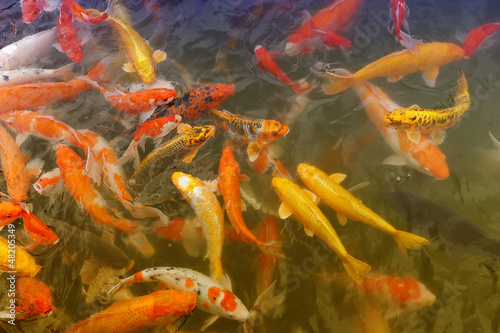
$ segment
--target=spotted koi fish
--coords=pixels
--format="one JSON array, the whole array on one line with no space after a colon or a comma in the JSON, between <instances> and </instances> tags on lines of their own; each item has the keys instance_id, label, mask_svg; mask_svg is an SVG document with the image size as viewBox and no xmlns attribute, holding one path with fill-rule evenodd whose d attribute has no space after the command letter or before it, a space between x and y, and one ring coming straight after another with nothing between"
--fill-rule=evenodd
<instances>
[{"instance_id":1,"label":"spotted koi fish","mask_svg":"<svg viewBox=\"0 0 500 333\"><path fill-rule=\"evenodd\" d=\"M185 173L175 172L172 176L172 180L174 184L183 195L185 199L189 202L202 226L204 235L207 241L207 256L210 261L210 268L211 276L215 281L219 282L223 274L221 259L224 240L224 214L220 205L214 193L202 182L197 178Z\"/></svg>"},{"instance_id":2,"label":"spotted koi fish","mask_svg":"<svg viewBox=\"0 0 500 333\"><path fill-rule=\"evenodd\" d=\"M16 272L15 274L23 276L28 276L32 277L36 275L43 266L36 265L35 259L24 249L16 245L14 249L15 251L15 257L14 268L8 258L9 258L8 254L12 253L12 249L8 244L13 244L12 239L8 240L0 236L0 273L8 271L12 271Z\"/></svg>"},{"instance_id":3,"label":"spotted koi fish","mask_svg":"<svg viewBox=\"0 0 500 333\"><path fill-rule=\"evenodd\" d=\"M289 127L282 123L274 120L258 119L242 116L237 114L233 114L225 110L220 111L215 109L210 109L208 115L217 126L222 129L227 137L232 140L245 143L249 143L247 150L248 155L251 162L255 161L265 143L269 143L285 135L289 132Z\"/></svg>"},{"instance_id":4,"label":"spotted koi fish","mask_svg":"<svg viewBox=\"0 0 500 333\"><path fill-rule=\"evenodd\" d=\"M173 290L163 290L154 292L147 295L116 303L104 310L68 328L65 332L70 333L98 332L102 333L123 332L134 332L145 331L149 328L161 325L166 325L193 311L196 305L196 294Z\"/></svg>"},{"instance_id":5,"label":"spotted koi fish","mask_svg":"<svg viewBox=\"0 0 500 333\"><path fill-rule=\"evenodd\" d=\"M162 169L175 158L179 158L183 162L190 163L198 151L215 132L215 127L211 125L199 126L191 128L171 139L154 150L143 159L139 167L129 180L128 185L138 192L146 185L151 178L159 174Z\"/></svg>"},{"instance_id":6,"label":"spotted koi fish","mask_svg":"<svg viewBox=\"0 0 500 333\"><path fill-rule=\"evenodd\" d=\"M179 98L168 104L158 107L154 112L147 120L151 120L173 114L179 115L189 122L193 122L205 114L205 111L218 105L230 96L234 96L235 88L234 84L229 84L213 83L194 86L185 94Z\"/></svg>"},{"instance_id":7,"label":"spotted koi fish","mask_svg":"<svg viewBox=\"0 0 500 333\"><path fill-rule=\"evenodd\" d=\"M458 80L458 87L453 97L456 106L440 110L432 110L420 109L417 105L407 108L394 110L385 116L385 124L390 127L394 128L401 131L405 131L409 140L415 143L420 143L421 134L429 134L434 143L438 144L442 143L445 137L445 130L453 126L464 117L471 104L471 100L468 91L468 85L464 73L460 69Z\"/></svg>"}]
</instances>

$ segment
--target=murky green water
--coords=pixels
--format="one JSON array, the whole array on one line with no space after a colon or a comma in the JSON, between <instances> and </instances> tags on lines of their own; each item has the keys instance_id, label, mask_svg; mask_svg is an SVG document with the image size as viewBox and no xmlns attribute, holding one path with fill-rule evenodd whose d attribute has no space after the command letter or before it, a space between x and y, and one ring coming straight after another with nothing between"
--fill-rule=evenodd
<instances>
[{"instance_id":1,"label":"murky green water","mask_svg":"<svg viewBox=\"0 0 500 333\"><path fill-rule=\"evenodd\" d=\"M280 120L290 124L290 133L273 144L283 165L295 175L296 165L302 162L313 164L329 173L346 173L344 187L349 188L361 182L370 184L354 194L398 229L410 231L411 224L382 199L384 190L405 190L443 203L451 210L500 241L500 193L499 162L488 132L500 139L500 119L498 112L500 91L499 36L493 37L490 47L478 50L475 56L442 67L435 88L427 87L419 74L409 75L397 83L389 83L383 78L372 80L398 104L436 108L450 105L459 67L465 71L473 103L467 116L449 131L441 147L451 173L446 180L437 180L405 166L389 166L382 163L392 152L366 115L362 103L351 89L336 95L326 95L317 87L309 93L310 103L292 119L287 115L294 107L296 94L269 74L258 70L253 49L258 43L270 50L282 50L286 39L301 22L303 8L313 13L327 5L329 1L265 1L259 14L248 9L260 5L260 1L158 1L161 20L157 20L148 6L156 1L124 1L137 30L154 48L166 51L169 57L186 68L188 75L183 75L168 61L158 64L158 78L179 82L177 89L183 93L192 82L236 83L236 94L220 105L231 112L254 117ZM500 325L500 299L497 293L499 262L487 255L477 255L459 246L450 247L450 240L436 236L424 249L410 251L407 258L389 236L362 223L350 222L343 227L338 224L335 212L325 205L319 205L351 254L371 265L373 273L413 277L425 285L437 298L431 307L415 311L407 311L388 321L391 332L498 332ZM339 259L319 239L306 236L298 221L291 217L283 222L282 243L286 259L281 260L277 274L277 290L286 292L286 300L276 310L265 315L263 324L255 330L270 332L356 332L360 330L359 312L349 297L351 292L329 282L325 275L344 272ZM341 33L353 43L350 52L321 50L312 54L278 58L278 65L294 80L305 79L318 86L324 82L313 75L309 69L318 61L353 71L401 47L387 30L389 1L376 0L364 3L357 16ZM67 265L61 263L62 249L48 248L35 252L37 263L44 267L37 277L50 286L59 314L34 322L19 324L14 328L2 323L3 330L31 332L61 331L72 322L83 319L107 307L96 302L86 303L79 274L82 261ZM499 20L499 5L494 1L447 1L407 0L410 11L409 24L413 36L426 42L441 41L460 44L469 31L483 24ZM120 231L116 235L116 243L136 263L126 276L148 267L161 266L187 267L209 274L208 261L188 256L181 245L159 237L151 231L153 220L143 222L150 229L145 233L157 253L148 259L124 242ZM75 100L50 107L47 112L78 129L93 128L98 124L120 128L112 116L121 116L96 92L85 92ZM258 251L254 246L226 242L223 254L223 267L232 280L234 293L250 308L255 301ZM99 230L64 190L48 200L30 191L30 201L35 207L83 229L99 234ZM56 13L46 13L33 25L22 24L19 4L0 12L1 46L55 25ZM83 75L100 59L119 50L110 28L103 24L92 27L93 37L84 47L84 60L75 69ZM31 138L23 146L46 161L44 171L56 166L54 149L42 140ZM220 43L227 44L227 59L230 75L212 73ZM187 332L198 331L208 314L197 310L182 328ZM223 136L219 131L199 153L219 154L224 144ZM238 326L237 322L221 318L207 331L234 332ZM250 228L264 217L263 213L250 209L243 215ZM64 55L55 52L46 67L58 67L68 62ZM136 79L132 76L117 70L118 82L124 86ZM82 5L104 10L106 3L97 1L81 1ZM153 284L131 288L138 295L154 290ZM169 203L157 206L169 213L177 210L179 204ZM199 123L210 123L209 118L202 118ZM227 41L235 38L234 49ZM126 170L129 176L133 171L130 165ZM261 191L272 191L267 185ZM101 133L111 140L113 135Z\"/></svg>"}]
</instances>

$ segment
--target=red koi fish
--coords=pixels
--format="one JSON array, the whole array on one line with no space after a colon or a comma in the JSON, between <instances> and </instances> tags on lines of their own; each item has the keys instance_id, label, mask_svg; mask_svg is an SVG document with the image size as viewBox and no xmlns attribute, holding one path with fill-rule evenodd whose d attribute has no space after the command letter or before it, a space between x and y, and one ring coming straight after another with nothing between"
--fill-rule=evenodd
<instances>
[{"instance_id":1,"label":"red koi fish","mask_svg":"<svg viewBox=\"0 0 500 333\"><path fill-rule=\"evenodd\" d=\"M25 246L24 245L25 249L29 250L34 249L39 245L47 245L56 244L59 240L58 236L53 230L49 228L37 217L33 214L27 210L24 210L22 214L23 222L24 227L29 236L33 241Z\"/></svg>"},{"instance_id":2,"label":"red koi fish","mask_svg":"<svg viewBox=\"0 0 500 333\"><path fill-rule=\"evenodd\" d=\"M89 13L77 2L73 0L64 0L72 16L75 18L88 23L94 24L102 22L108 17L108 14L104 12L97 16L93 16Z\"/></svg>"},{"instance_id":3,"label":"red koi fish","mask_svg":"<svg viewBox=\"0 0 500 333\"><path fill-rule=\"evenodd\" d=\"M14 203L10 201L0 200L0 230L5 226L11 223L21 216L21 214L23 210L20 205Z\"/></svg>"},{"instance_id":4,"label":"red koi fish","mask_svg":"<svg viewBox=\"0 0 500 333\"><path fill-rule=\"evenodd\" d=\"M163 290L154 292L147 295L116 303L104 310L68 328L65 332L70 333L98 332L103 333L122 332L142 332L150 328L161 325L166 325L193 311L196 305L196 294L191 292L185 292L173 290Z\"/></svg>"},{"instance_id":5,"label":"red koi fish","mask_svg":"<svg viewBox=\"0 0 500 333\"><path fill-rule=\"evenodd\" d=\"M496 22L481 26L471 31L468 35L462 46L465 52L465 58L469 58L469 57L473 56L477 49L485 39L494 33L500 30L500 22Z\"/></svg>"},{"instance_id":6,"label":"red koi fish","mask_svg":"<svg viewBox=\"0 0 500 333\"><path fill-rule=\"evenodd\" d=\"M298 53L300 49L312 39L316 37L315 29L334 33L338 31L352 20L363 1L364 0L335 0L325 8L316 13L311 19L306 21L303 25L288 38L285 48L285 52L289 55L293 55Z\"/></svg>"},{"instance_id":7,"label":"red koi fish","mask_svg":"<svg viewBox=\"0 0 500 333\"><path fill-rule=\"evenodd\" d=\"M84 208L88 211L96 223L107 225L111 225L121 230L130 231L138 228L138 222L121 219L112 216L107 210L106 201L93 185L91 179L87 174L84 168L85 162L81 157L68 147L63 145L58 145L56 152L56 161L61 173L63 182L70 195Z\"/></svg>"},{"instance_id":8,"label":"red koi fish","mask_svg":"<svg viewBox=\"0 0 500 333\"><path fill-rule=\"evenodd\" d=\"M56 30L58 37L59 44L60 44L63 51L68 57L71 61L76 62L80 62L83 57L83 52L81 42L78 40L77 31L73 21L73 17L71 14L68 4L64 0L61 6L59 14L57 21Z\"/></svg>"},{"instance_id":9,"label":"red koi fish","mask_svg":"<svg viewBox=\"0 0 500 333\"><path fill-rule=\"evenodd\" d=\"M106 91L104 88L100 88L101 92L106 99L115 109L128 114L136 114L151 111L158 106L169 103L177 96L175 90L165 88L161 89L152 89L144 90L133 93L121 92L115 93Z\"/></svg>"},{"instance_id":10,"label":"red koi fish","mask_svg":"<svg viewBox=\"0 0 500 333\"><path fill-rule=\"evenodd\" d=\"M53 10L57 7L58 1L54 0L21 0L22 18L23 22L28 23L33 23L35 19L37 19L43 11L48 10Z\"/></svg>"},{"instance_id":11,"label":"red koi fish","mask_svg":"<svg viewBox=\"0 0 500 333\"><path fill-rule=\"evenodd\" d=\"M300 85L296 82L287 77L285 73L280 69L278 67L276 63L266 49L260 45L257 45L254 50L254 52L257 58L257 64L260 70L264 69L277 78L277 79L286 84L295 92L299 94L311 89L313 87L308 85L304 87L300 87Z\"/></svg>"},{"instance_id":12,"label":"red koi fish","mask_svg":"<svg viewBox=\"0 0 500 333\"><path fill-rule=\"evenodd\" d=\"M25 277L18 277L16 280L16 320L32 320L51 315L56 309L53 304L53 301L50 289L46 284L37 278Z\"/></svg>"},{"instance_id":13,"label":"red koi fish","mask_svg":"<svg viewBox=\"0 0 500 333\"><path fill-rule=\"evenodd\" d=\"M401 45L412 51L412 53L419 51L415 49L417 42L411 36L401 31L401 27L404 26L408 32L409 28L407 18L409 15L409 9L404 0L391 0L391 13L393 17L397 39L400 41Z\"/></svg>"}]
</instances>

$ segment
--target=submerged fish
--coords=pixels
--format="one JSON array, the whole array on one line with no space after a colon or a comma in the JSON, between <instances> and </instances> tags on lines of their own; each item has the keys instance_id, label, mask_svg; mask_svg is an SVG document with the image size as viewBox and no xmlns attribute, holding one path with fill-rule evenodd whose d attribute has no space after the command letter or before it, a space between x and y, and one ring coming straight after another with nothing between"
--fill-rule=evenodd
<instances>
[{"instance_id":1,"label":"submerged fish","mask_svg":"<svg viewBox=\"0 0 500 333\"><path fill-rule=\"evenodd\" d=\"M71 80L74 76L73 70L74 64L69 64L64 66L57 69L26 68L22 68L8 71L0 71L0 87L4 87L13 86L48 80L48 79L53 78L58 78L64 81Z\"/></svg>"},{"instance_id":2,"label":"submerged fish","mask_svg":"<svg viewBox=\"0 0 500 333\"><path fill-rule=\"evenodd\" d=\"M452 243L469 252L473 251L481 255L486 255L500 260L500 241L492 237L469 221L454 212L441 203L430 200L414 193L402 191L391 192L386 190L383 195L385 201L389 204L409 221L410 221L412 230L428 233L431 238L437 237L448 243Z\"/></svg>"},{"instance_id":3,"label":"submerged fish","mask_svg":"<svg viewBox=\"0 0 500 333\"><path fill-rule=\"evenodd\" d=\"M161 89L147 89L133 93L123 92L113 92L107 91L103 88L99 88L101 92L106 99L115 109L128 114L137 114L151 111L160 105L170 103L176 96L175 90L165 88Z\"/></svg>"},{"instance_id":4,"label":"submerged fish","mask_svg":"<svg viewBox=\"0 0 500 333\"><path fill-rule=\"evenodd\" d=\"M500 22L496 22L481 26L471 31L468 35L462 46L465 52L465 58L468 58L474 55L477 49L485 39L494 33L500 30Z\"/></svg>"},{"instance_id":5,"label":"submerged fish","mask_svg":"<svg viewBox=\"0 0 500 333\"><path fill-rule=\"evenodd\" d=\"M83 58L83 54L82 45L78 37L78 31L73 21L73 17L70 11L68 3L66 1L62 1L57 21L56 30L58 36L58 40L62 50L68 57L72 62L80 62Z\"/></svg>"},{"instance_id":6,"label":"submerged fish","mask_svg":"<svg viewBox=\"0 0 500 333\"><path fill-rule=\"evenodd\" d=\"M10 236L14 235L9 231L8 239L0 236L0 274L7 271L22 276L27 276L34 277L38 273L42 266L37 265L34 258L23 248L15 245L15 238ZM14 261L9 256L9 252L11 255L13 250L15 254ZM12 250L12 245L16 246Z\"/></svg>"},{"instance_id":7,"label":"submerged fish","mask_svg":"<svg viewBox=\"0 0 500 333\"><path fill-rule=\"evenodd\" d=\"M417 42L411 36L401 31L401 29L404 25L407 30L409 29L407 18L409 14L409 9L404 0L391 0L391 13L393 17L396 34L398 40L400 41L401 45L413 52L419 52L415 49Z\"/></svg>"},{"instance_id":8,"label":"submerged fish","mask_svg":"<svg viewBox=\"0 0 500 333\"><path fill-rule=\"evenodd\" d=\"M392 111L385 116L385 124L390 127L394 128L401 131L405 131L409 140L417 144L420 142L421 134L429 134L432 140L437 144L443 143L445 135L445 130L451 127L463 118L465 114L468 110L471 104L471 99L469 95L467 81L462 70L460 70L458 80L459 85L453 97L456 106L440 110L431 110L421 109L416 105L409 108L398 109Z\"/></svg>"}]
</instances>

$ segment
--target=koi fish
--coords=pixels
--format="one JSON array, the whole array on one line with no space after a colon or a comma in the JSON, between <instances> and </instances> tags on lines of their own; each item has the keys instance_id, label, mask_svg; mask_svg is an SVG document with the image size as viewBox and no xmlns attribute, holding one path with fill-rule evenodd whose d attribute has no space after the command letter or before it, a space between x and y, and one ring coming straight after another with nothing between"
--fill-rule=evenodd
<instances>
[{"instance_id":1,"label":"koi fish","mask_svg":"<svg viewBox=\"0 0 500 333\"><path fill-rule=\"evenodd\" d=\"M396 34L398 40L400 41L401 45L414 52L418 52L416 49L417 42L409 35L401 31L401 27L404 26L408 32L409 31L409 27L407 19L409 15L409 9L404 0L391 0L391 13L393 17Z\"/></svg>"},{"instance_id":2,"label":"koi fish","mask_svg":"<svg viewBox=\"0 0 500 333\"><path fill-rule=\"evenodd\" d=\"M349 255L331 224L316 205L308 194L297 185L286 178L278 177L274 177L272 181L272 186L275 191L282 202L279 212L282 219L286 218L292 214L295 216L304 227L305 232L309 237L315 235L324 241L340 258L346 271L355 282L360 283L363 281L363 277L370 271L371 267L367 264Z\"/></svg>"},{"instance_id":3,"label":"koi fish","mask_svg":"<svg viewBox=\"0 0 500 333\"><path fill-rule=\"evenodd\" d=\"M430 139L427 134L423 134L418 145L410 141L405 133L386 126L384 120L385 115L392 111L401 107L393 102L380 88L368 82L361 82L353 86L353 88L363 102L366 111L368 116L375 125L383 137L387 144L391 147L395 154L384 161L385 164L408 165L416 170L432 176L439 179L446 179L449 175L449 171L444 154L441 151Z\"/></svg>"},{"instance_id":4,"label":"koi fish","mask_svg":"<svg viewBox=\"0 0 500 333\"><path fill-rule=\"evenodd\" d=\"M257 64L260 70L264 69L268 72L274 76L279 80L287 85L295 92L299 94L311 89L313 87L308 84L302 87L297 82L293 81L280 69L278 67L276 63L266 49L260 45L257 45L254 50L254 52L257 58Z\"/></svg>"},{"instance_id":5,"label":"koi fish","mask_svg":"<svg viewBox=\"0 0 500 333\"><path fill-rule=\"evenodd\" d=\"M173 290L163 290L154 292L147 295L116 303L92 316L71 326L65 331L66 333L93 332L109 333L114 332L131 332L144 331L150 328L161 325L166 325L193 311L196 305L196 294Z\"/></svg>"},{"instance_id":6,"label":"koi fish","mask_svg":"<svg viewBox=\"0 0 500 333\"><path fill-rule=\"evenodd\" d=\"M106 91L104 88L100 88L101 92L106 99L115 109L128 114L139 114L139 113L151 111L158 106L166 103L170 103L176 96L176 91L171 89L149 89L133 93L122 92L114 93Z\"/></svg>"},{"instance_id":7,"label":"koi fish","mask_svg":"<svg viewBox=\"0 0 500 333\"><path fill-rule=\"evenodd\" d=\"M344 48L347 50L349 50L351 46L351 42L347 39L334 33L328 31L317 29L313 29L313 30L316 34L321 42L325 45L330 48Z\"/></svg>"},{"instance_id":8,"label":"koi fish","mask_svg":"<svg viewBox=\"0 0 500 333\"><path fill-rule=\"evenodd\" d=\"M185 163L190 163L198 151L215 132L215 128L212 124L206 126L197 126L177 135L154 150L143 159L139 167L129 180L128 185L138 192L142 189L144 185L148 183L151 178L159 174L162 169L176 157Z\"/></svg>"},{"instance_id":9,"label":"koi fish","mask_svg":"<svg viewBox=\"0 0 500 333\"><path fill-rule=\"evenodd\" d=\"M0 68L3 70L14 70L22 67L29 66L36 63L47 54L52 48L53 43L57 40L56 27L48 30L42 31L36 34L28 36L16 42L3 47L0 51Z\"/></svg>"},{"instance_id":10,"label":"koi fish","mask_svg":"<svg viewBox=\"0 0 500 333\"><path fill-rule=\"evenodd\" d=\"M112 216L107 212L105 200L99 192L94 187L91 179L84 170L85 162L72 150L64 145L58 145L56 151L56 161L61 173L63 182L70 195L84 208L89 212L95 222L100 224L111 225L119 229L127 231L133 230L137 228L139 222L120 219Z\"/></svg>"},{"instance_id":11,"label":"koi fish","mask_svg":"<svg viewBox=\"0 0 500 333\"><path fill-rule=\"evenodd\" d=\"M83 54L82 45L78 38L76 26L74 25L73 18L70 11L69 6L64 0L61 5L60 10L57 21L56 30L58 36L58 40L61 47L63 51L68 57L71 61L75 62L79 62L83 59Z\"/></svg>"},{"instance_id":12,"label":"koi fish","mask_svg":"<svg viewBox=\"0 0 500 333\"><path fill-rule=\"evenodd\" d=\"M60 168L56 168L52 170L41 175L40 177L33 185L34 188L40 195L49 196L56 185L60 183L61 179Z\"/></svg>"},{"instance_id":13,"label":"koi fish","mask_svg":"<svg viewBox=\"0 0 500 333\"><path fill-rule=\"evenodd\" d=\"M258 119L243 116L231 113L225 110L220 111L211 108L208 115L219 128L223 130L225 134L231 140L247 143L249 143L247 150L248 155L251 162L255 161L259 154L264 144L271 142L285 135L289 132L289 127L282 123L274 120Z\"/></svg>"},{"instance_id":14,"label":"koi fish","mask_svg":"<svg viewBox=\"0 0 500 333\"><path fill-rule=\"evenodd\" d=\"M23 210L20 205L17 204L10 201L2 200L0 200L0 230L5 226L11 223L20 217Z\"/></svg>"},{"instance_id":15,"label":"koi fish","mask_svg":"<svg viewBox=\"0 0 500 333\"><path fill-rule=\"evenodd\" d=\"M221 317L243 322L247 321L250 315L249 311L239 298L218 282L203 274L187 268L163 267L156 267L146 269L122 280L109 291L107 295L111 295L124 286L129 286L137 282L156 282L164 284L168 290L169 289L185 292L195 293L197 296L196 304L198 309L214 314L215 318Z\"/></svg>"},{"instance_id":16,"label":"koi fish","mask_svg":"<svg viewBox=\"0 0 500 333\"><path fill-rule=\"evenodd\" d=\"M235 86L233 83L229 84L214 83L212 84L207 84L192 86L187 93L168 104L158 107L154 112L147 120L155 119L169 115L176 114L182 116L182 118L192 123L203 115L204 115L205 111L218 105L230 96L234 96Z\"/></svg>"},{"instance_id":17,"label":"koi fish","mask_svg":"<svg viewBox=\"0 0 500 333\"><path fill-rule=\"evenodd\" d=\"M135 157L136 164L139 165L139 157L137 149L138 146L144 150L145 141L149 138L153 139L156 144L163 137L176 128L182 119L182 117L178 115L171 115L144 122L138 125L137 129L132 134L133 138L123 155L117 160L116 165L121 165Z\"/></svg>"},{"instance_id":18,"label":"koi fish","mask_svg":"<svg viewBox=\"0 0 500 333\"><path fill-rule=\"evenodd\" d=\"M303 182L314 194L323 199L326 204L336 211L338 220L341 225L347 224L347 218L370 225L391 235L405 254L407 253L406 249L419 249L421 245L429 243L425 238L406 232L397 230L391 225L363 204L348 191L338 184L346 177L342 174L334 174L330 176L314 166L301 163L297 169L299 175Z\"/></svg>"},{"instance_id":19,"label":"koi fish","mask_svg":"<svg viewBox=\"0 0 500 333\"><path fill-rule=\"evenodd\" d=\"M240 190L239 181L242 177L239 166L232 152L232 147L226 146L223 151L219 166L219 178L217 186L224 199L224 207L233 226L238 234L245 240L253 244L260 246L264 246L269 245L256 238L254 234L250 231L243 220L242 211L242 200L240 196Z\"/></svg>"},{"instance_id":20,"label":"koi fish","mask_svg":"<svg viewBox=\"0 0 500 333\"><path fill-rule=\"evenodd\" d=\"M5 272L12 272L17 275L34 277L38 273L42 266L36 265L34 258L24 249L16 245L12 250L12 244L15 244L9 236L9 240L8 240L0 236L0 258L2 259L0 262L0 273ZM8 259L9 257L8 255L10 252L11 256L14 250L15 256L14 261Z\"/></svg>"},{"instance_id":21,"label":"koi fish","mask_svg":"<svg viewBox=\"0 0 500 333\"><path fill-rule=\"evenodd\" d=\"M34 249L40 245L49 245L56 244L59 240L58 236L53 230L49 228L37 217L29 211L25 210L22 214L24 228L33 242L29 243L24 246L25 249Z\"/></svg>"},{"instance_id":22,"label":"koi fish","mask_svg":"<svg viewBox=\"0 0 500 333\"><path fill-rule=\"evenodd\" d=\"M49 287L45 283L38 279L29 277L20 277L16 279L16 320L31 320L49 316L58 309L53 304L52 294Z\"/></svg>"},{"instance_id":23,"label":"koi fish","mask_svg":"<svg viewBox=\"0 0 500 333\"><path fill-rule=\"evenodd\" d=\"M30 180L22 154L14 139L12 137L7 131L4 126L0 125L0 161L3 173L6 181L8 194L12 199L13 203L18 204L26 200L30 184Z\"/></svg>"},{"instance_id":24,"label":"koi fish","mask_svg":"<svg viewBox=\"0 0 500 333\"><path fill-rule=\"evenodd\" d=\"M347 89L359 82L366 81L376 77L387 76L389 81L394 82L399 80L408 74L412 74L418 71L423 71L423 78L427 85L431 87L435 87L435 81L439 73L439 68L451 62L461 59L464 55L464 51L461 47L451 43L442 43L437 42L418 44L415 49L416 54L414 54L407 49L392 53L377 60L366 66L354 74L349 76L341 76L331 72L327 72L326 76L330 79L331 83L322 85L323 91L327 94L335 94Z\"/></svg>"},{"instance_id":25,"label":"koi fish","mask_svg":"<svg viewBox=\"0 0 500 333\"><path fill-rule=\"evenodd\" d=\"M284 52L289 55L293 55L298 53L300 49L312 39L316 37L315 29L334 33L338 31L353 19L363 1L364 0L336 0L332 2L325 8L321 10L308 20L297 30L293 34L288 37Z\"/></svg>"},{"instance_id":26,"label":"koi fish","mask_svg":"<svg viewBox=\"0 0 500 333\"><path fill-rule=\"evenodd\" d=\"M94 24L102 22L108 17L108 13L101 13L101 14L97 16L93 16L88 12L77 2L73 0L64 0L70 12L73 17L82 21L88 23Z\"/></svg>"},{"instance_id":27,"label":"koi fish","mask_svg":"<svg viewBox=\"0 0 500 333\"><path fill-rule=\"evenodd\" d=\"M259 238L271 244L267 246L271 249L265 252L261 252L258 261L259 273L258 271L257 292L259 294L271 285L273 276L280 257L284 258L284 256L280 242L280 230L278 222L275 218L269 215L266 215L265 220L261 220L258 225L256 232Z\"/></svg>"},{"instance_id":28,"label":"koi fish","mask_svg":"<svg viewBox=\"0 0 500 333\"><path fill-rule=\"evenodd\" d=\"M53 0L20 0L22 12L22 19L24 23L33 23L35 19L39 18L41 13L46 10L49 11L56 9L59 1Z\"/></svg>"},{"instance_id":29,"label":"koi fish","mask_svg":"<svg viewBox=\"0 0 500 333\"><path fill-rule=\"evenodd\" d=\"M31 83L39 81L44 81L53 78L58 78L64 81L70 80L74 77L73 68L74 64L69 64L57 69L26 68L23 68L14 70L6 71L0 71L0 88L19 85Z\"/></svg>"},{"instance_id":30,"label":"koi fish","mask_svg":"<svg viewBox=\"0 0 500 333\"><path fill-rule=\"evenodd\" d=\"M178 218L170 219L168 225L166 225L159 221L155 224L153 231L159 236L174 241L181 241L184 248L189 256L194 257L199 257L201 249L205 243L204 241L203 230L197 219Z\"/></svg>"},{"instance_id":31,"label":"koi fish","mask_svg":"<svg viewBox=\"0 0 500 333\"><path fill-rule=\"evenodd\" d=\"M468 86L467 81L462 70L459 70L458 87L453 97L456 106L440 110L429 110L421 109L415 105L409 108L397 109L385 115L384 119L386 125L401 131L405 131L410 141L418 144L420 141L421 133L430 134L430 137L434 143L438 144L442 143L445 137L445 130L454 125L463 118L466 112L469 108L471 104L471 100L468 91Z\"/></svg>"},{"instance_id":32,"label":"koi fish","mask_svg":"<svg viewBox=\"0 0 500 333\"><path fill-rule=\"evenodd\" d=\"M474 55L477 49L485 39L494 33L500 30L500 22L496 22L481 26L471 31L468 35L462 46L465 52L464 58L468 58Z\"/></svg>"},{"instance_id":33,"label":"koi fish","mask_svg":"<svg viewBox=\"0 0 500 333\"><path fill-rule=\"evenodd\" d=\"M203 228L203 233L207 241L207 252L206 256L210 261L210 268L211 276L215 281L219 282L223 274L221 260L222 251L224 240L224 214L220 205L216 197L208 187L197 178L185 173L175 172L172 176L172 181L192 207Z\"/></svg>"}]
</instances>

